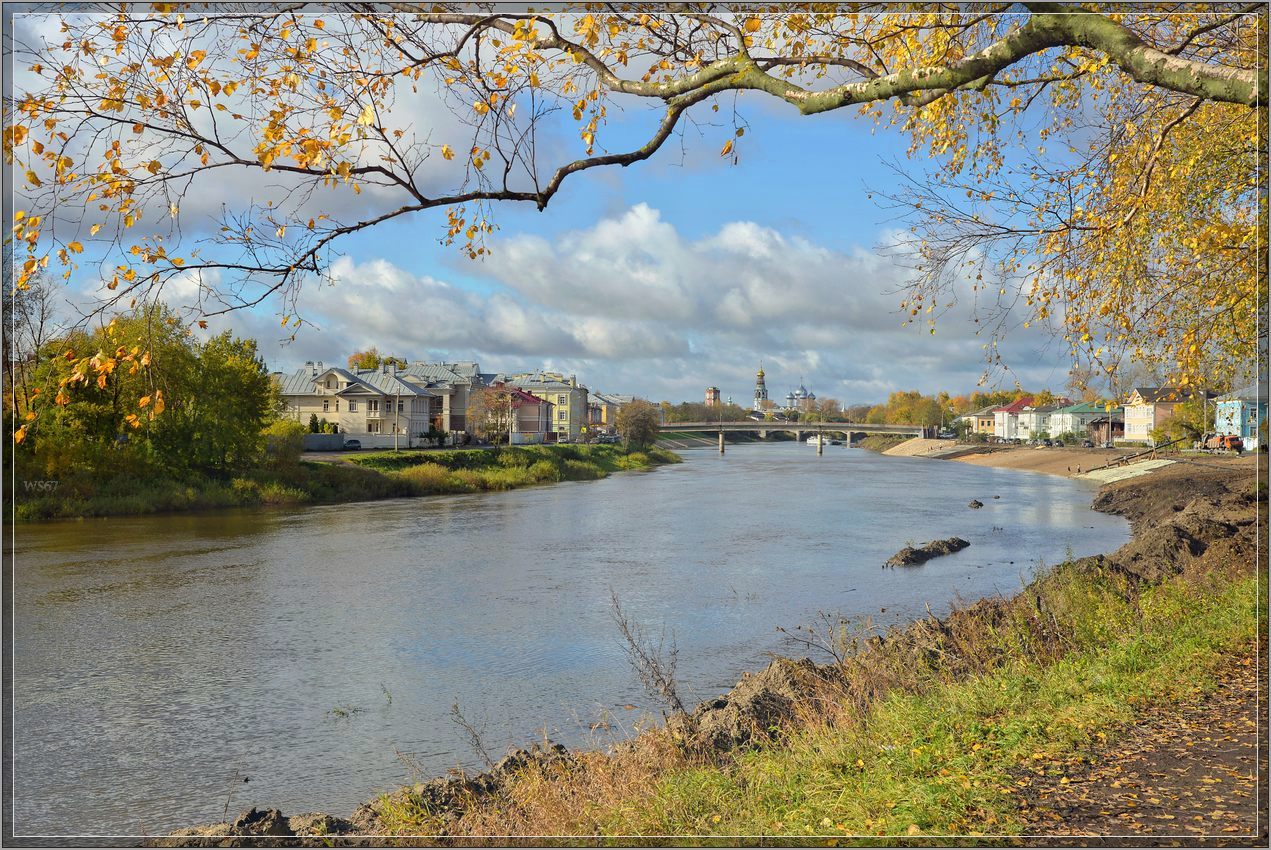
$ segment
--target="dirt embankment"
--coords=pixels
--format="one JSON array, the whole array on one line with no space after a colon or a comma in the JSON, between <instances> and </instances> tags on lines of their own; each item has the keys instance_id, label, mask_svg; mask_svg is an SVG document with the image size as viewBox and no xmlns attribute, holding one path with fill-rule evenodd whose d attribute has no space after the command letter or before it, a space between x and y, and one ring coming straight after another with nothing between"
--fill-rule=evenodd
<instances>
[{"instance_id":1,"label":"dirt embankment","mask_svg":"<svg viewBox=\"0 0 1271 850\"><path fill-rule=\"evenodd\" d=\"M956 446L956 440L913 438L882 451L884 455L913 457L928 456L941 452L948 451Z\"/></svg>"},{"instance_id":2,"label":"dirt embankment","mask_svg":"<svg viewBox=\"0 0 1271 850\"><path fill-rule=\"evenodd\" d=\"M1028 620L1032 633L1062 656L1064 640L1045 641L1053 622L1040 595L1028 590L1011 599L987 598L942 618L931 617L865 642L839 664L819 665L808 659L779 659L757 674L746 674L731 692L701 704L690 714L673 717L667 728L680 745L720 756L741 748L763 745L787 725L814 711L829 681L863 709L887 693L907 676L916 668L937 663L941 676L963 677L987 672L1000 663L981 636L1012 618ZM1080 559L1072 565L1077 569L1122 576L1129 589L1187 571L1202 571L1217 563L1253 563L1258 544L1259 487L1253 464L1210 466L1177 464L1149 475L1108 485L1095 497L1094 509L1127 517L1132 523L1133 540L1114 553ZM183 829L149 846L279 846L316 839L356 845L384 831L375 806L367 803L347 819L319 813L287 817L276 810L249 810L232 822ZM472 777L449 777L402 789L389 797L414 806L422 799L442 830L459 819L466 808L499 792L517 771L532 763L542 766L568 762L572 757L562 746L551 744L513 753L488 772ZM1261 489L1261 505L1265 513L1265 488Z\"/></svg>"}]
</instances>

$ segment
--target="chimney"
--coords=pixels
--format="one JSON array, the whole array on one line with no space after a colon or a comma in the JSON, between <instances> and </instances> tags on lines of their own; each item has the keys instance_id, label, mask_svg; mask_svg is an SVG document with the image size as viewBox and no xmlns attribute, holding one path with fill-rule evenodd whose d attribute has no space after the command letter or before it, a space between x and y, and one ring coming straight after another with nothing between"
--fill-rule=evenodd
<instances>
[{"instance_id":1,"label":"chimney","mask_svg":"<svg viewBox=\"0 0 1271 850\"><path fill-rule=\"evenodd\" d=\"M388 364L388 374L393 375L397 375L398 367L395 361Z\"/></svg>"},{"instance_id":2,"label":"chimney","mask_svg":"<svg viewBox=\"0 0 1271 850\"><path fill-rule=\"evenodd\" d=\"M573 388L578 386L576 375L571 374L570 379L570 384Z\"/></svg>"},{"instance_id":3,"label":"chimney","mask_svg":"<svg viewBox=\"0 0 1271 850\"><path fill-rule=\"evenodd\" d=\"M317 370L314 361L306 361L306 367L308 367L312 375L317 375Z\"/></svg>"}]
</instances>

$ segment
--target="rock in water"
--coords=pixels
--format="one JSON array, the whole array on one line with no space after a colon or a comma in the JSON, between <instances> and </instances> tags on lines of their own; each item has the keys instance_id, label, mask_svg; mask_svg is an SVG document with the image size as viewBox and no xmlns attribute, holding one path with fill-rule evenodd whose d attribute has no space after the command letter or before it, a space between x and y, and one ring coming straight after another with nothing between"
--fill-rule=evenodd
<instances>
[{"instance_id":1,"label":"rock in water","mask_svg":"<svg viewBox=\"0 0 1271 850\"><path fill-rule=\"evenodd\" d=\"M919 565L933 558L962 550L970 545L968 541L955 537L942 540L938 540L921 547L904 547L890 559L884 565L890 567Z\"/></svg>"},{"instance_id":2,"label":"rock in water","mask_svg":"<svg viewBox=\"0 0 1271 850\"><path fill-rule=\"evenodd\" d=\"M968 507L975 509L981 508L983 507L983 503L977 500L973 499L968 503Z\"/></svg>"}]
</instances>

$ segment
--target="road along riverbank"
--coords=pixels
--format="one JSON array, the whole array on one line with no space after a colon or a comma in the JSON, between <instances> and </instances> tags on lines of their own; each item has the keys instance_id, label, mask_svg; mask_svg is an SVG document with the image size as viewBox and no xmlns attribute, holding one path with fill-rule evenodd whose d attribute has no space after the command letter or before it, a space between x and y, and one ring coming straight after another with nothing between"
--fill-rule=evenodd
<instances>
[{"instance_id":1,"label":"road along riverbank","mask_svg":"<svg viewBox=\"0 0 1271 850\"><path fill-rule=\"evenodd\" d=\"M1092 507L1129 518L1134 538L1116 552L1075 560L1039 576L1013 598L994 597L880 633L865 623L827 622L805 634L822 659L779 659L757 674L744 676L733 690L636 737L599 750L570 752L547 741L511 754L477 776L454 775L406 787L369 801L347 817L313 813L289 817L273 809L251 809L230 822L185 829L153 844L221 846L292 837L339 843L362 843L375 835L499 843L499 836L575 836L573 842L600 843L597 837L655 835L824 839L858 836L1021 835L1036 818L1037 801L1017 802L1020 768L1080 754L1164 709L1217 688L1232 653L1245 653L1264 629L1255 559L1267 495L1252 466L1205 467L1177 464L1166 471L1102 487ZM939 560L917 570L939 570Z\"/></svg>"}]
</instances>

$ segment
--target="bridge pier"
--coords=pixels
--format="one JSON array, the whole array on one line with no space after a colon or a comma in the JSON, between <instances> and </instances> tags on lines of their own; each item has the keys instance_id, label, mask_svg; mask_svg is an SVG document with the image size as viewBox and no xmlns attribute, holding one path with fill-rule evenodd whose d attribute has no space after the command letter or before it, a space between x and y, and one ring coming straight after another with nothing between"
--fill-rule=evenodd
<instances>
[{"instance_id":1,"label":"bridge pier","mask_svg":"<svg viewBox=\"0 0 1271 850\"><path fill-rule=\"evenodd\" d=\"M721 429L718 435L718 450L722 457L725 453L725 436L723 430Z\"/></svg>"},{"instance_id":2,"label":"bridge pier","mask_svg":"<svg viewBox=\"0 0 1271 850\"><path fill-rule=\"evenodd\" d=\"M822 433L818 431L817 438L817 455L819 456L823 455L824 438Z\"/></svg>"}]
</instances>

